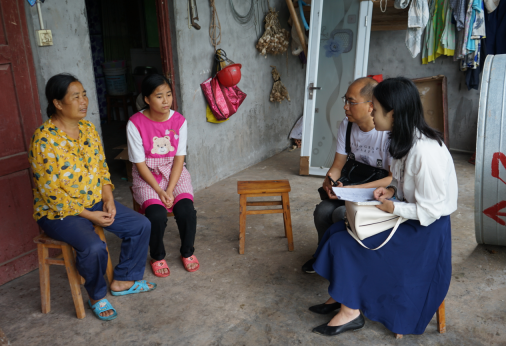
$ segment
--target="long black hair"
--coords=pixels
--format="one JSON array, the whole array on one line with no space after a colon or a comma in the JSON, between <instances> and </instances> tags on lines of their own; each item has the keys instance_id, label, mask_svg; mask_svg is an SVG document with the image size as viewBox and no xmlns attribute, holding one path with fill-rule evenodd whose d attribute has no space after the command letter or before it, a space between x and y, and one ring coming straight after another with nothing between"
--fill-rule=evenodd
<instances>
[{"instance_id":1,"label":"long black hair","mask_svg":"<svg viewBox=\"0 0 506 346\"><path fill-rule=\"evenodd\" d=\"M143 98L143 102L145 97L149 97L155 90L155 89L161 85L166 84L168 85L170 90L172 90L170 83L167 78L162 75L158 74L151 74L146 77L145 78L142 82L141 90ZM148 108L150 106L146 104Z\"/></svg>"},{"instance_id":2,"label":"long black hair","mask_svg":"<svg viewBox=\"0 0 506 346\"><path fill-rule=\"evenodd\" d=\"M56 108L53 102L55 99L60 101L66 96L69 85L73 82L80 82L75 76L67 73L62 73L53 76L49 79L46 85L45 90L45 94L48 104L46 111L48 117L50 117L56 113Z\"/></svg>"},{"instance_id":3,"label":"long black hair","mask_svg":"<svg viewBox=\"0 0 506 346\"><path fill-rule=\"evenodd\" d=\"M441 133L430 127L425 121L424 116L423 108L418 90L412 81L403 77L385 79L376 86L373 92L374 96L386 112L394 111L393 116L393 125L390 134L389 154L396 159L402 158L409 152L415 141L416 130L427 137L437 141L441 147L443 142Z\"/></svg>"}]
</instances>

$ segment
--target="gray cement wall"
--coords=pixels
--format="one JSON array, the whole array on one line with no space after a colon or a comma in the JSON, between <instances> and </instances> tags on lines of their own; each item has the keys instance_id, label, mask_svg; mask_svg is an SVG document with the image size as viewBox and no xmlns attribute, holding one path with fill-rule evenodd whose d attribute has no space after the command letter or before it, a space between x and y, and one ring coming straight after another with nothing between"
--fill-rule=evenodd
<instances>
[{"instance_id":1,"label":"gray cement wall","mask_svg":"<svg viewBox=\"0 0 506 346\"><path fill-rule=\"evenodd\" d=\"M368 74L383 74L383 78L402 76L409 78L416 78L427 77L442 74L448 78L448 112L450 147L455 149L475 152L476 133L479 98L479 90L467 90L464 73L460 71L458 63L453 61L453 57L438 57L434 63L422 66L420 55L413 59L405 45L405 31L379 31L371 33L369 57Z\"/></svg>"},{"instance_id":2,"label":"gray cement wall","mask_svg":"<svg viewBox=\"0 0 506 346\"><path fill-rule=\"evenodd\" d=\"M47 103L44 92L46 83L53 75L64 72L74 74L81 82L86 90L89 101L88 111L86 119L94 123L97 129L101 133L99 109L98 108L88 26L84 0L69 0L65 1L49 1L41 4L42 14L45 28L52 31L54 46L40 47L36 44L35 31L40 29L39 19L36 6L32 7L25 1L25 8L30 39L33 55L43 120L47 119L46 111Z\"/></svg>"},{"instance_id":3,"label":"gray cement wall","mask_svg":"<svg viewBox=\"0 0 506 346\"><path fill-rule=\"evenodd\" d=\"M287 55L262 57L255 48L258 38L252 21L244 27L234 20L228 0L217 0L216 5L221 25L221 42L220 46L234 62L242 64L242 79L238 86L248 95L238 112L226 122L221 124L206 123L206 102L200 86L210 75L214 50L209 37L210 9L208 2L198 2L199 25L203 28L199 31L188 28L187 2L180 1L169 3L169 9L174 11L176 39L180 94L182 102L179 110L188 121L188 146L187 163L192 176L194 190L199 190L265 159L285 149L289 145L288 134L303 110L303 92L305 77L305 72L297 56ZM291 97L291 102L284 101L280 104L269 102L269 95L273 84L270 65L276 66ZM285 0L270 0L271 5L280 11L281 24L287 29L288 12ZM238 13L247 13L249 1L234 0ZM264 30L261 22L261 35ZM262 14L261 21L266 17Z\"/></svg>"}]
</instances>

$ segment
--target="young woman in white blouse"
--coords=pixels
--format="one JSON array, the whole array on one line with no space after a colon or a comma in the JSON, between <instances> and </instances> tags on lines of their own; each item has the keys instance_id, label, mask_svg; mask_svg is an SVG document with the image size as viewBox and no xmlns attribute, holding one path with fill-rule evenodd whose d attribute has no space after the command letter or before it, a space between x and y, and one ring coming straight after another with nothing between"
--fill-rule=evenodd
<instances>
[{"instance_id":1,"label":"young woman in white blouse","mask_svg":"<svg viewBox=\"0 0 506 346\"><path fill-rule=\"evenodd\" d=\"M347 233L344 222L337 223L328 229L315 255L317 259L314 267L316 272L330 281L329 292L331 297L325 303L310 307L311 311L322 314L340 310L329 322L312 329L315 333L331 336L350 330L361 329L365 324L363 314L372 320L379 321L396 334L419 334L423 332L447 294L451 278L451 227L449 215L457 209L457 181L452 157L443 142L441 134L428 126L424 119L422 106L418 90L411 80L400 77L385 80L375 87L373 100L374 110L372 114L377 131L391 131L389 151L393 158L391 169L394 177L390 186L377 188L374 195L382 204L376 207L382 210L409 219L400 225L394 236L380 250L372 251L361 246ZM384 241L390 232L386 231L363 240L364 244L370 248L376 247ZM392 203L390 197L394 197L406 203Z\"/></svg>"}]
</instances>

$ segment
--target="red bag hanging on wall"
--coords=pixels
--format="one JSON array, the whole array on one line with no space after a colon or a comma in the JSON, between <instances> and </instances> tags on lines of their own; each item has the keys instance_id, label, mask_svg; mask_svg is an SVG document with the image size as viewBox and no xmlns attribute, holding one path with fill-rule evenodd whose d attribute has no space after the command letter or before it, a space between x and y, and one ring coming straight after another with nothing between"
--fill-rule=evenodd
<instances>
[{"instance_id":1,"label":"red bag hanging on wall","mask_svg":"<svg viewBox=\"0 0 506 346\"><path fill-rule=\"evenodd\" d=\"M215 54L214 61L214 65L212 70L214 74L212 78L210 78L201 84L201 87L210 109L217 120L225 120L234 114L235 114L247 95L239 89L238 85L228 86L224 86L220 81L216 72L222 71L222 67L226 66L227 61L229 63L229 67L233 65L239 65L241 64L236 64L226 57L226 53L222 49L218 49ZM240 78L240 68L239 71L239 77L238 82Z\"/></svg>"},{"instance_id":2,"label":"red bag hanging on wall","mask_svg":"<svg viewBox=\"0 0 506 346\"><path fill-rule=\"evenodd\" d=\"M236 86L228 87L224 87L218 80L216 76L205 81L201 85L204 95L211 110L215 117L219 120L224 120L235 114L247 95Z\"/></svg>"}]
</instances>

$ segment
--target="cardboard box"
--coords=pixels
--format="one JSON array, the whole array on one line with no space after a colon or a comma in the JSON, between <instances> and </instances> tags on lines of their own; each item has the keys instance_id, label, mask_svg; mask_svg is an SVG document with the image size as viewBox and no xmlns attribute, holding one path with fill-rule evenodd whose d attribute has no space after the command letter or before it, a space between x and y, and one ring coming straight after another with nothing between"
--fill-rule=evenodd
<instances>
[{"instance_id":1,"label":"cardboard box","mask_svg":"<svg viewBox=\"0 0 506 346\"><path fill-rule=\"evenodd\" d=\"M419 90L424 112L424 117L429 126L439 131L443 134L445 145L450 149L449 140L448 115L447 92L447 78L443 75L414 79L412 80Z\"/></svg>"}]
</instances>

